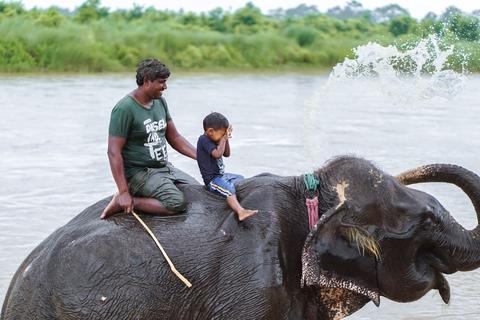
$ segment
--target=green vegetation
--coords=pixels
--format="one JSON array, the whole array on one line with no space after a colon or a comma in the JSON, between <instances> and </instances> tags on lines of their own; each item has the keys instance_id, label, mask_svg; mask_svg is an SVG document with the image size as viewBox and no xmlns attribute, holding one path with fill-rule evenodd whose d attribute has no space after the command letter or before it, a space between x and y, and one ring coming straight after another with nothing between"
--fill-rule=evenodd
<instances>
[{"instance_id":1,"label":"green vegetation","mask_svg":"<svg viewBox=\"0 0 480 320\"><path fill-rule=\"evenodd\" d=\"M0 0L0 72L112 72L132 70L138 61L146 57L157 57L169 65L181 69L237 69L329 68L352 54L351 48L374 41L384 44L411 44L430 34L436 34L462 49L457 54L470 56L468 70L480 72L480 21L477 16L464 14L452 7L440 18L430 15L420 21L411 18L407 11L396 5L391 5L371 11L362 9L358 2L352 1L344 8L335 7L324 13L318 12L315 7L303 5L287 10L279 9L266 15L251 3L232 13L219 8L206 13L162 11L152 7L146 8L135 5L132 9L112 11L102 6L99 0L87 0L73 12L55 7L43 10L37 9L26 10L21 3ZM452 63L460 69L460 63Z\"/></svg>"}]
</instances>

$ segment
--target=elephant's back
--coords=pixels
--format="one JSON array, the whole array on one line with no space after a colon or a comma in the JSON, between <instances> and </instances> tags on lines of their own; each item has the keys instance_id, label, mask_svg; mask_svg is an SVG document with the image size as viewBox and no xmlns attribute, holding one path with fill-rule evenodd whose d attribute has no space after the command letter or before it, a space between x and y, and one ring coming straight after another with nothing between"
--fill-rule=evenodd
<instances>
[{"instance_id":1,"label":"elephant's back","mask_svg":"<svg viewBox=\"0 0 480 320\"><path fill-rule=\"evenodd\" d=\"M142 318L129 312L141 310L147 314L174 314L178 311L165 309L178 307L173 300L177 297L193 297L193 293L172 273L166 261L153 241L137 220L131 215L121 213L104 220L98 218L111 198L106 198L89 207L43 241L26 259L16 273L9 289L2 313L2 319L26 318L33 319L57 318L68 319L68 314L75 314L71 319L100 318ZM256 188L249 188L244 185L240 190L239 198L253 204L258 202L266 212L240 224L224 199L207 191L201 186L188 186L183 189L188 202L188 213L167 217L140 215L146 224L150 227L178 270L189 279L197 290L210 290L202 287L207 283L217 283L217 278L238 278L243 274L254 274L247 263L249 256L258 256L262 259L271 259L263 250L262 243L274 243L267 238L278 233L268 231L271 226L269 212L270 202L264 193L255 195ZM148 302L155 298L155 305ZM195 303L203 303L196 298Z\"/></svg>"},{"instance_id":2,"label":"elephant's back","mask_svg":"<svg viewBox=\"0 0 480 320\"><path fill-rule=\"evenodd\" d=\"M169 298L175 293L184 293L185 287L172 273L166 261L152 239L137 220L131 215L120 213L103 220L98 217L112 197L108 197L87 208L66 224L54 232L33 250L18 269L12 280L2 311L2 319L26 318L30 319L65 318L68 313L76 314L72 319L97 318L106 310L115 310L113 318L133 318L138 315L127 316L132 310L132 297L142 297L134 303L138 306L146 303L144 298L152 295L151 288L156 288L155 296ZM207 192L201 187L196 187L186 193L189 200L188 213L167 217L139 215L151 229L179 271L185 274L200 274L191 270L192 266L203 265L210 265L221 252L219 248L225 241L225 234L214 231L222 226L222 220L234 219L224 200ZM144 308L150 314L164 314L166 310L151 310L157 306L149 304ZM171 301L158 302L158 308L172 305ZM92 317L92 311L98 315Z\"/></svg>"},{"instance_id":3,"label":"elephant's back","mask_svg":"<svg viewBox=\"0 0 480 320\"><path fill-rule=\"evenodd\" d=\"M30 253L17 270L8 289L2 310L2 319L38 319L57 318L55 311L51 306L51 301L58 299L55 287L65 287L63 283L64 277L63 270L73 262L66 257L72 249L83 253L80 243L88 238L93 238L95 233L99 234L104 232L105 227L99 226L96 220L100 220L96 214L101 211L109 199L103 199L83 211L65 225L55 231L45 239ZM76 264L82 264L80 259Z\"/></svg>"}]
</instances>

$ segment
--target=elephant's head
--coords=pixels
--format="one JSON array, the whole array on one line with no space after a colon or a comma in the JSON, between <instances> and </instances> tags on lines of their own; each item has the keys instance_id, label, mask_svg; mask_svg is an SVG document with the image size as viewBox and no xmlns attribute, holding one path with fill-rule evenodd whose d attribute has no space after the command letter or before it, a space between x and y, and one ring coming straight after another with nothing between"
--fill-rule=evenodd
<instances>
[{"instance_id":1,"label":"elephant's head","mask_svg":"<svg viewBox=\"0 0 480 320\"><path fill-rule=\"evenodd\" d=\"M352 312L371 299L378 306L381 295L395 301L404 302L417 300L433 288L438 290L444 302L448 303L450 295L448 283L442 274L475 269L480 266L480 226L470 231L464 229L436 199L429 194L404 186L409 184L423 182L444 182L456 184L470 197L478 216L480 212L480 178L475 174L461 167L450 165L431 165L418 168L394 177L384 173L365 160L347 157L335 160L317 172L322 181L322 195L333 192L335 200L322 216L306 240L302 256L303 271L302 284L322 287L327 292L349 298L350 306L344 304L344 315Z\"/></svg>"}]
</instances>

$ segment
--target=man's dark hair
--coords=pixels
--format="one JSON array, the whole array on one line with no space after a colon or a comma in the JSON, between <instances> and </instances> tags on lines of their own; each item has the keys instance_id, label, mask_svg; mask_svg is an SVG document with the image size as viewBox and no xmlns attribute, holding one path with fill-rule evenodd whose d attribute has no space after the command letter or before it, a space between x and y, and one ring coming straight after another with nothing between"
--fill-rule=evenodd
<instances>
[{"instance_id":1,"label":"man's dark hair","mask_svg":"<svg viewBox=\"0 0 480 320\"><path fill-rule=\"evenodd\" d=\"M143 85L145 77L151 81L158 79L167 79L170 75L170 71L167 66L158 60L153 58L148 58L150 59L145 59L140 62L137 66L136 81L137 85L139 86Z\"/></svg>"},{"instance_id":2,"label":"man's dark hair","mask_svg":"<svg viewBox=\"0 0 480 320\"><path fill-rule=\"evenodd\" d=\"M212 112L204 118L203 123L203 127L205 131L209 128L213 128L214 130L218 130L224 128L228 128L229 126L229 122L227 118L223 115L217 112Z\"/></svg>"}]
</instances>

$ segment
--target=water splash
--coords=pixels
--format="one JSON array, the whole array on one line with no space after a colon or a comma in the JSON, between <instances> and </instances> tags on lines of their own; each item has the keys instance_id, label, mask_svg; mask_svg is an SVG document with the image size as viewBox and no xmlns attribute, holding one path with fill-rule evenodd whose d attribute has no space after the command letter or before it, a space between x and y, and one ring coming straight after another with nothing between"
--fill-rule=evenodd
<instances>
[{"instance_id":1,"label":"water splash","mask_svg":"<svg viewBox=\"0 0 480 320\"><path fill-rule=\"evenodd\" d=\"M419 41L409 48L392 45L384 46L377 43L370 43L354 48L355 57L351 59L347 58L333 68L326 82L319 86L305 102L304 132L305 138L305 153L312 163L318 163L318 159L326 159L337 154L355 154L374 159L391 156L383 152L385 143L396 143L405 153L412 149L411 145L418 139L416 132L420 132L420 128L429 128L428 134L434 135L442 130L438 127L456 104L454 100L463 90L468 72L464 70L469 58L455 48L444 44L433 35ZM462 71L456 72L449 62L462 60Z\"/></svg>"},{"instance_id":2,"label":"water splash","mask_svg":"<svg viewBox=\"0 0 480 320\"><path fill-rule=\"evenodd\" d=\"M408 104L437 97L451 99L462 91L466 78L465 64L468 58L464 55L454 54L462 59L462 72L456 72L451 69L448 60L454 53L454 46L443 46L435 36L432 35L420 41L413 47L403 50L395 45L383 46L377 43L370 43L358 47L353 50L356 58L352 59L347 58L333 68L324 91L330 91L340 82L344 88L345 82L356 82L356 80L375 80L375 91L386 96L394 103Z\"/></svg>"}]
</instances>

